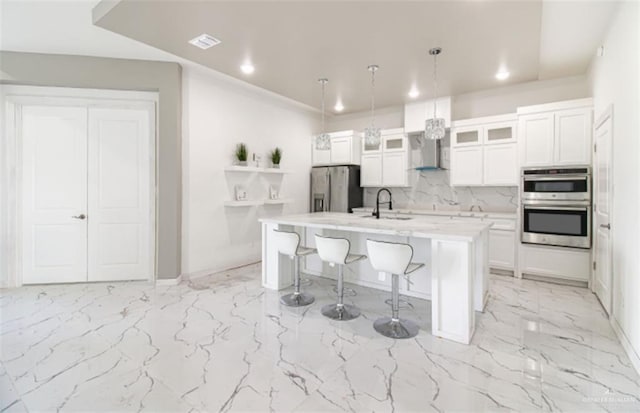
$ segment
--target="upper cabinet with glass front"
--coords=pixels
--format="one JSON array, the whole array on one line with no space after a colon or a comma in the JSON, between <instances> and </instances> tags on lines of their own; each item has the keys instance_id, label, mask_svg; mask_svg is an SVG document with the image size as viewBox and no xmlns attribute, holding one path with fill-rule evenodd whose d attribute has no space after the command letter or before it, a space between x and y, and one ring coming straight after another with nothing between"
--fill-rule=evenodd
<instances>
[{"instance_id":1,"label":"upper cabinet with glass front","mask_svg":"<svg viewBox=\"0 0 640 413\"><path fill-rule=\"evenodd\" d=\"M504 115L470 119L452 122L451 135L451 165L450 182L452 186L518 186L519 169L517 151L517 118L515 114Z\"/></svg>"},{"instance_id":2,"label":"upper cabinet with glass front","mask_svg":"<svg viewBox=\"0 0 640 413\"><path fill-rule=\"evenodd\" d=\"M361 134L353 130L329 133L330 139L330 149L319 149L316 143L316 136L312 137L311 141L312 153L312 166L347 165L360 165L361 159Z\"/></svg>"},{"instance_id":3,"label":"upper cabinet with glass front","mask_svg":"<svg viewBox=\"0 0 640 413\"><path fill-rule=\"evenodd\" d=\"M517 118L515 114L477 118L452 122L451 139L451 147L471 146L482 144L488 144L515 143L517 139L516 132Z\"/></svg>"},{"instance_id":4,"label":"upper cabinet with glass front","mask_svg":"<svg viewBox=\"0 0 640 413\"><path fill-rule=\"evenodd\" d=\"M381 138L378 145L368 145L364 139L362 145L361 182L361 187L405 187L409 185L409 176L408 172L409 164L409 142L402 128L396 129L381 130Z\"/></svg>"}]
</instances>

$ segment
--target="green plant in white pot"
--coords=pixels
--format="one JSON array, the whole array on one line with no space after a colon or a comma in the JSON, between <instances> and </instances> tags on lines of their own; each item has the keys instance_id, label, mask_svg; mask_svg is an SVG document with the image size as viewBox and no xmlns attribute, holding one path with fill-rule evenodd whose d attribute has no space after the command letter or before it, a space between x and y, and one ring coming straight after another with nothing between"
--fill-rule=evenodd
<instances>
[{"instance_id":1,"label":"green plant in white pot","mask_svg":"<svg viewBox=\"0 0 640 413\"><path fill-rule=\"evenodd\" d=\"M282 156L282 152L280 148L276 147L275 149L271 151L270 156L273 168L278 168L280 167L280 163Z\"/></svg>"},{"instance_id":2,"label":"green plant in white pot","mask_svg":"<svg viewBox=\"0 0 640 413\"><path fill-rule=\"evenodd\" d=\"M240 143L236 146L235 155L235 156L237 160L237 164L241 166L247 166L247 163L248 153L246 144L242 143Z\"/></svg>"}]
</instances>

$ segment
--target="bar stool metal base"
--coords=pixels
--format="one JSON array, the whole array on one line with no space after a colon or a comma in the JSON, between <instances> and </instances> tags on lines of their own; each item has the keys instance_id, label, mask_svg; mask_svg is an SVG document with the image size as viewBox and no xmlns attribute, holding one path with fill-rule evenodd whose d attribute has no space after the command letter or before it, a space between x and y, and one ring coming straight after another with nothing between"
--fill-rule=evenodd
<instances>
[{"instance_id":1,"label":"bar stool metal base","mask_svg":"<svg viewBox=\"0 0 640 413\"><path fill-rule=\"evenodd\" d=\"M395 320L390 317L384 317L377 319L374 323L374 329L380 334L393 339L402 339L415 337L418 334L419 328L413 321L405 319L397 319Z\"/></svg>"},{"instance_id":2,"label":"bar stool metal base","mask_svg":"<svg viewBox=\"0 0 640 413\"><path fill-rule=\"evenodd\" d=\"M341 306L337 304L329 304L322 307L321 312L324 316L335 320L346 321L351 320L357 318L360 314L360 309L352 305L344 304Z\"/></svg>"},{"instance_id":3,"label":"bar stool metal base","mask_svg":"<svg viewBox=\"0 0 640 413\"><path fill-rule=\"evenodd\" d=\"M306 306L312 304L315 300L314 296L306 293L301 293L303 292L298 293L294 292L280 297L280 302L284 305L292 307L297 307Z\"/></svg>"}]
</instances>

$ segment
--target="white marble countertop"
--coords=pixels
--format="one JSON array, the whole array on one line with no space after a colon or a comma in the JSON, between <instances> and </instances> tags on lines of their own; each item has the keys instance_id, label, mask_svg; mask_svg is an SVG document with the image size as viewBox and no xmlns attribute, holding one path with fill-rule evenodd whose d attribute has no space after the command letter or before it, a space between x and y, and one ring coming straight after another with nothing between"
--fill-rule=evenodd
<instances>
[{"instance_id":1,"label":"white marble countertop","mask_svg":"<svg viewBox=\"0 0 640 413\"><path fill-rule=\"evenodd\" d=\"M436 222L416 217L406 220L387 218L376 219L369 214L323 212L294 215L277 216L261 218L259 222L340 230L367 233L371 233L409 237L461 241L471 241L479 237L482 233L490 228L493 224L489 222L463 222L444 219Z\"/></svg>"},{"instance_id":2,"label":"white marble countertop","mask_svg":"<svg viewBox=\"0 0 640 413\"><path fill-rule=\"evenodd\" d=\"M406 208L395 208L390 211L381 208L381 214L386 215L404 214L411 215L424 215L439 216L462 217L488 218L505 219L517 219L517 212L502 212L480 211L472 211L438 210L433 210L416 208L412 209ZM370 207L353 208L354 213L370 213L375 209Z\"/></svg>"}]
</instances>

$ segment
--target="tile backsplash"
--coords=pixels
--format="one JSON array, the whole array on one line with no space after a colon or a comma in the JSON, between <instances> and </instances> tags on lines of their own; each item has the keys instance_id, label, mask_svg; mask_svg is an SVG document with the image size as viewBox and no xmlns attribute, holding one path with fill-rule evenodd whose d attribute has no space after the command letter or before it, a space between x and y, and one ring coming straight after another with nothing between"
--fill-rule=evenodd
<instances>
[{"instance_id":1,"label":"tile backsplash","mask_svg":"<svg viewBox=\"0 0 640 413\"><path fill-rule=\"evenodd\" d=\"M449 182L449 170L440 171L410 171L412 186L405 188L390 188L393 196L394 207L399 208L431 209L442 210L457 210L468 211L473 207L492 212L516 212L518 204L518 187L450 187ZM364 206L369 207L375 207L378 188L365 188L364 195Z\"/></svg>"}]
</instances>

